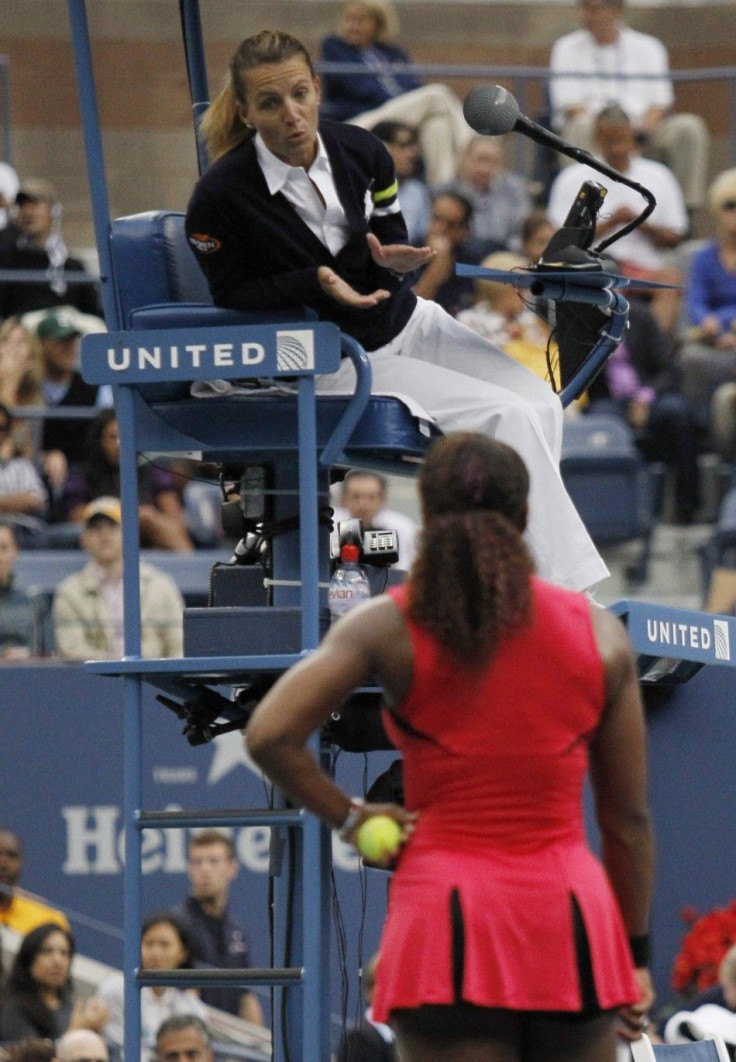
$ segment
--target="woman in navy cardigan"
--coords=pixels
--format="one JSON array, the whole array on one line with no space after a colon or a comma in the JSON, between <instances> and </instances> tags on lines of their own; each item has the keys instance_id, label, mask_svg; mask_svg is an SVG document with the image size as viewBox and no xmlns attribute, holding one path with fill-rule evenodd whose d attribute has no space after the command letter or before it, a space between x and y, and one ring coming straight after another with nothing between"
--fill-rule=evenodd
<instances>
[{"instance_id":1,"label":"woman in navy cardigan","mask_svg":"<svg viewBox=\"0 0 736 1062\"><path fill-rule=\"evenodd\" d=\"M424 85L410 72L395 68L411 64L411 56L391 42L397 33L397 15L388 0L346 0L342 7L339 31L323 39L320 60L326 63L351 64L354 69L349 72L323 74L324 114L336 120L348 121L365 129L372 129L381 121L401 121L418 128L427 182L432 187L455 178L457 160L473 134L463 117L460 100L448 86L438 83Z\"/></svg>"},{"instance_id":2,"label":"woman in navy cardigan","mask_svg":"<svg viewBox=\"0 0 736 1062\"><path fill-rule=\"evenodd\" d=\"M320 85L303 44L278 31L265 31L244 41L232 59L228 83L203 118L202 129L213 164L196 185L187 214L187 237L205 274L216 305L237 309L274 310L305 304L355 337L370 354L374 394L399 394L444 431L475 430L509 443L519 451L531 472L530 515L527 538L543 578L582 590L609 574L563 486L558 472L562 432L562 408L551 388L496 347L456 321L434 302L416 297L411 288L411 274L435 256L429 247L411 247L399 207L392 159L384 145L370 133L349 125L319 119ZM336 373L318 378L319 392L352 393L356 382L352 363L345 358Z\"/></svg>"}]
</instances>

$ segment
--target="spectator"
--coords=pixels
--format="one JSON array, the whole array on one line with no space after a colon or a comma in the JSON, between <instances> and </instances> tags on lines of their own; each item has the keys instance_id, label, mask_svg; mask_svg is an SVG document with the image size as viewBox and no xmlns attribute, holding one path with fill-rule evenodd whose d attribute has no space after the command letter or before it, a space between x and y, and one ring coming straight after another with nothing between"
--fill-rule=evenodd
<instances>
[{"instance_id":1,"label":"spectator","mask_svg":"<svg viewBox=\"0 0 736 1062\"><path fill-rule=\"evenodd\" d=\"M98 388L85 382L77 368L79 362L80 326L68 311L59 310L45 314L37 325L37 334L41 342L43 367L42 394L46 407L82 407L109 406L113 403L110 387ZM41 461L50 498L49 522L56 523L65 519L63 492L70 466L81 463L86 458L85 431L76 419L56 418L49 415L44 420L41 438ZM76 545L76 529L73 536ZM69 544L62 541L58 545Z\"/></svg>"},{"instance_id":2,"label":"spectator","mask_svg":"<svg viewBox=\"0 0 736 1062\"><path fill-rule=\"evenodd\" d=\"M153 987L145 986L140 990L141 1016L141 1062L151 1062L156 1056L156 1037L162 1022L175 1015L187 1015L206 1020L207 1008L194 990L157 985ZM141 932L141 968L145 971L191 969L191 946L187 930L176 917L166 912L149 915L143 922ZM98 998L108 1006L108 1018L101 1031L109 1046L122 1052L124 1045L124 979L122 973L115 973L99 985Z\"/></svg>"},{"instance_id":3,"label":"spectator","mask_svg":"<svg viewBox=\"0 0 736 1062\"><path fill-rule=\"evenodd\" d=\"M37 334L42 344L43 371L42 392L46 406L80 406L111 405L110 397L108 392L84 381L78 369L81 332L74 318L63 311L53 311L44 316L37 325ZM42 445L44 453L60 451L68 464L82 461L85 455L84 432L80 432L79 425L72 420L50 417L45 418Z\"/></svg>"},{"instance_id":4,"label":"spectator","mask_svg":"<svg viewBox=\"0 0 736 1062\"><path fill-rule=\"evenodd\" d=\"M24 548L44 545L46 526L44 518L48 501L47 493L40 475L35 466L30 460L17 454L13 436L13 418L8 408L0 403L0 517L14 527L16 538Z\"/></svg>"},{"instance_id":5,"label":"spectator","mask_svg":"<svg viewBox=\"0 0 736 1062\"><path fill-rule=\"evenodd\" d=\"M80 522L85 505L99 496L120 496L120 445L118 427L115 411L108 408L100 411L89 426L84 447L85 459L82 464L72 467L67 478L64 494L64 505L67 519L72 522ZM173 474L166 469L143 463L138 470L139 524L142 546L191 552L193 544L187 528L184 512Z\"/></svg>"},{"instance_id":6,"label":"spectator","mask_svg":"<svg viewBox=\"0 0 736 1062\"><path fill-rule=\"evenodd\" d=\"M613 411L623 417L635 433L637 445L648 460L665 462L673 467L675 476L675 519L678 524L687 525L693 521L699 503L700 487L699 482L697 429L693 412L685 396L679 391L676 371L666 345L653 320L641 307L632 304L631 313L633 324L626 338L613 353L590 389L590 412Z\"/></svg>"},{"instance_id":7,"label":"spectator","mask_svg":"<svg viewBox=\"0 0 736 1062\"><path fill-rule=\"evenodd\" d=\"M430 225L424 241L436 254L422 270L413 287L414 293L422 298L434 301L454 317L458 312L471 304L473 297L473 279L455 275L455 267L458 262L477 262L477 248L472 248L468 243L472 218L472 203L458 191L448 191L437 192L433 199Z\"/></svg>"},{"instance_id":8,"label":"spectator","mask_svg":"<svg viewBox=\"0 0 736 1062\"><path fill-rule=\"evenodd\" d=\"M47 272L49 279L29 282L13 281L0 283L0 317L20 316L30 311L70 305L85 313L101 318L102 310L97 285L89 280L69 281L63 276L67 272L84 272L84 266L79 260L70 256L60 231L61 209L54 187L49 181L37 178L29 178L22 181L16 197L17 210L15 220L17 229L0 241L0 269L35 270Z\"/></svg>"},{"instance_id":9,"label":"spectator","mask_svg":"<svg viewBox=\"0 0 736 1062\"><path fill-rule=\"evenodd\" d=\"M520 240L521 252L529 265L534 265L538 263L555 230L547 215L546 211L539 209L532 211L525 219L522 224L520 234Z\"/></svg>"},{"instance_id":10,"label":"spectator","mask_svg":"<svg viewBox=\"0 0 736 1062\"><path fill-rule=\"evenodd\" d=\"M398 532L399 555L398 567L408 572L414 559L416 538L419 528L414 521L402 513L386 508L387 494L387 482L384 476L368 470L351 469L345 476L341 486L340 496L341 506L334 508L333 523L352 518L361 520L365 529L392 529Z\"/></svg>"},{"instance_id":11,"label":"spectator","mask_svg":"<svg viewBox=\"0 0 736 1062\"><path fill-rule=\"evenodd\" d=\"M734 455L734 430L733 402L736 389L733 382L736 377L736 169L728 169L717 176L708 190L708 204L716 224L716 236L693 254L689 266L685 300L687 327L679 353L682 376L682 389L693 404L700 426L712 426L714 445L726 460L732 460Z\"/></svg>"},{"instance_id":12,"label":"spectator","mask_svg":"<svg viewBox=\"0 0 736 1062\"><path fill-rule=\"evenodd\" d=\"M674 99L667 49L656 37L633 30L623 22L624 0L579 0L583 28L560 38L553 46L550 61L550 90L554 124L566 139L589 151L593 143L595 115L605 106L615 102L630 116L638 144L646 155L668 164L678 181L689 209L701 207L705 197L709 136L704 120L694 114L671 114ZM662 76L636 78L638 74Z\"/></svg>"},{"instance_id":13,"label":"spectator","mask_svg":"<svg viewBox=\"0 0 736 1062\"><path fill-rule=\"evenodd\" d=\"M473 209L470 225L470 235L477 245L476 259L497 250L511 247L518 238L522 222L531 210L531 202L524 179L507 171L503 164L504 138L474 135L468 143L459 161L457 177L441 190L459 192L471 202Z\"/></svg>"},{"instance_id":14,"label":"spectator","mask_svg":"<svg viewBox=\"0 0 736 1062\"><path fill-rule=\"evenodd\" d=\"M203 1021L192 1015L177 1015L165 1020L159 1028L156 1039L156 1054L157 1062L214 1062L214 1054L210 1037L207 1027Z\"/></svg>"},{"instance_id":15,"label":"spectator","mask_svg":"<svg viewBox=\"0 0 736 1062\"><path fill-rule=\"evenodd\" d=\"M230 969L245 969L250 965L248 940L242 928L233 917L229 905L229 888L239 869L233 844L229 835L210 828L194 835L189 842L187 870L191 888L191 893L175 913L187 930L191 945L192 959L197 966ZM261 1008L255 993L235 987L214 987L201 989L201 999L209 1005L241 1017L258 1025L264 1024Z\"/></svg>"},{"instance_id":16,"label":"spectator","mask_svg":"<svg viewBox=\"0 0 736 1062\"><path fill-rule=\"evenodd\" d=\"M0 325L0 402L8 407L31 406L42 406L44 402L41 385L44 375L41 344L36 334L28 328L17 318L11 316ZM40 449L40 434L42 427L41 421L17 422L13 434L17 451L26 457L35 457Z\"/></svg>"},{"instance_id":17,"label":"spectator","mask_svg":"<svg viewBox=\"0 0 736 1062\"><path fill-rule=\"evenodd\" d=\"M0 162L0 230L5 234L9 228L14 229L11 214L11 209L15 203L20 183L16 172L12 166L4 162Z\"/></svg>"},{"instance_id":18,"label":"spectator","mask_svg":"<svg viewBox=\"0 0 736 1062\"><path fill-rule=\"evenodd\" d=\"M598 151L603 160L620 173L653 192L658 205L646 221L606 249L606 253L618 262L623 273L633 278L679 284L679 273L669 268L664 251L680 244L687 229L687 216L679 186L666 165L638 156L632 125L626 113L617 105L610 105L600 112L595 123L595 138ZM612 180L583 164L576 164L561 171L552 184L548 209L549 218L556 227L562 226L581 184L586 180L594 180L608 189L596 228L596 238L601 238L620 228L639 214L645 205L641 195L635 190ZM651 308L661 329L668 333L673 330L680 310L680 292L675 289L661 289L651 297Z\"/></svg>"},{"instance_id":19,"label":"spectator","mask_svg":"<svg viewBox=\"0 0 736 1062\"><path fill-rule=\"evenodd\" d=\"M726 953L719 966L717 984L688 1000L688 1007L669 1017L664 1026L663 1040L667 1043L684 1043L707 1038L710 1034L716 1034L725 1041L732 1059L736 1045L736 946L732 946Z\"/></svg>"},{"instance_id":20,"label":"spectator","mask_svg":"<svg viewBox=\"0 0 736 1062\"><path fill-rule=\"evenodd\" d=\"M74 941L69 931L52 922L39 925L24 936L8 976L0 1006L0 1041L16 1042L27 1037L57 1038L68 1029L87 1028L97 1031L104 1025L109 1013L107 1006L98 998L90 997L74 1002L71 979L71 964L74 953Z\"/></svg>"},{"instance_id":21,"label":"spectator","mask_svg":"<svg viewBox=\"0 0 736 1062\"><path fill-rule=\"evenodd\" d=\"M122 515L119 499L112 497L101 497L88 504L82 513L83 525L81 544L91 558L83 569L70 575L57 586L52 609L56 645L61 656L67 659L119 659L123 652L123 590ZM149 564L140 563L141 652L143 657L181 657L183 649L182 623L183 600L172 578Z\"/></svg>"},{"instance_id":22,"label":"spectator","mask_svg":"<svg viewBox=\"0 0 736 1062\"><path fill-rule=\"evenodd\" d=\"M69 930L69 922L64 914L18 891L18 885L23 869L23 848L19 836L9 828L0 826L0 926L4 926L22 935L26 934L40 925L48 923L55 923L65 930Z\"/></svg>"},{"instance_id":23,"label":"spectator","mask_svg":"<svg viewBox=\"0 0 736 1062\"><path fill-rule=\"evenodd\" d=\"M6 1055L7 1062L50 1062L57 1058L53 1041L49 1039L37 1037L27 1037L17 1042L9 1045Z\"/></svg>"},{"instance_id":24,"label":"spectator","mask_svg":"<svg viewBox=\"0 0 736 1062\"><path fill-rule=\"evenodd\" d=\"M418 173L421 154L415 127L396 121L381 121L371 130L386 146L393 160L399 190L398 195L402 214L406 223L409 240L412 244L419 245L428 229L431 215L431 194L425 181Z\"/></svg>"},{"instance_id":25,"label":"spectator","mask_svg":"<svg viewBox=\"0 0 736 1062\"><path fill-rule=\"evenodd\" d=\"M409 123L417 128L428 182L433 187L454 177L457 158L472 134L464 118L460 101L451 89L440 83L424 85L411 73L395 71L394 64L408 64L412 61L407 53L392 43L397 34L398 19L391 0L344 0L341 9L341 21L338 33L326 37L322 43L321 58L323 62L354 64L355 70L348 73L325 74L323 80L326 115L370 130L380 121L396 121Z\"/></svg>"},{"instance_id":26,"label":"spectator","mask_svg":"<svg viewBox=\"0 0 736 1062\"><path fill-rule=\"evenodd\" d=\"M394 1033L388 1024L373 1021L372 1012L372 1003L375 987L375 974L378 954L371 958L363 969L361 987L366 1006L363 1018L355 1027L345 1032L338 1046L336 1062L399 1062Z\"/></svg>"},{"instance_id":27,"label":"spectator","mask_svg":"<svg viewBox=\"0 0 736 1062\"><path fill-rule=\"evenodd\" d=\"M109 1054L107 1044L101 1035L89 1029L74 1029L66 1032L58 1040L56 1046L56 1058L61 1062L109 1062Z\"/></svg>"},{"instance_id":28,"label":"spectator","mask_svg":"<svg viewBox=\"0 0 736 1062\"><path fill-rule=\"evenodd\" d=\"M17 556L17 545L13 527L8 523L0 519L0 659L9 660L26 658L32 655L39 655L42 649L41 619L38 611L29 597L21 591L13 587L14 570Z\"/></svg>"},{"instance_id":29,"label":"spectator","mask_svg":"<svg viewBox=\"0 0 736 1062\"><path fill-rule=\"evenodd\" d=\"M475 281L476 300L472 307L458 314L458 320L502 348L508 354L542 379L549 380L550 376L547 353L550 342L550 326L526 305L518 290L509 284L492 280L480 279ZM523 256L509 252L496 252L483 260L482 265L486 268L506 271L523 270L529 265ZM550 358L554 364L557 359L557 345L550 344Z\"/></svg>"}]
</instances>

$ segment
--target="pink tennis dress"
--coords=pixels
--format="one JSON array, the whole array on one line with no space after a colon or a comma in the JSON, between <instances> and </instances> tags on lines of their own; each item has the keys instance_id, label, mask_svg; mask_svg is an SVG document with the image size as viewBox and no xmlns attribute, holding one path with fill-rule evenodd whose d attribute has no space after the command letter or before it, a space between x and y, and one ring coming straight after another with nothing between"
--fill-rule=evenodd
<instances>
[{"instance_id":1,"label":"pink tennis dress","mask_svg":"<svg viewBox=\"0 0 736 1062\"><path fill-rule=\"evenodd\" d=\"M460 1002L518 1010L579 1011L593 1004L607 1010L639 999L626 932L605 871L586 843L582 806L589 743L605 706L604 674L585 597L535 579L533 624L501 645L486 671L467 674L424 629L407 620L415 658L411 690L396 713L413 734L386 711L384 724L403 756L406 807L419 812L418 824L392 879L373 1004L375 1020L386 1021L392 1009ZM391 591L398 606L405 611L406 590Z\"/></svg>"}]
</instances>

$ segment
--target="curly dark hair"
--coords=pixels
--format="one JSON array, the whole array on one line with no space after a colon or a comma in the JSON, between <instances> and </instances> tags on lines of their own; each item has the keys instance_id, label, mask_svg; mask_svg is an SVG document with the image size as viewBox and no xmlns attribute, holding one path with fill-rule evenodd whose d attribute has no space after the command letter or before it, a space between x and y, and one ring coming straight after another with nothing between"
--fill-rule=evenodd
<instances>
[{"instance_id":1,"label":"curly dark hair","mask_svg":"<svg viewBox=\"0 0 736 1062\"><path fill-rule=\"evenodd\" d=\"M529 474L518 452L505 444L478 433L457 433L440 438L429 449L419 477L419 487L424 523L419 552L410 573L408 615L435 636L442 645L467 666L484 666L500 641L530 622L532 607L531 578L534 566L522 537L526 521Z\"/></svg>"},{"instance_id":2,"label":"curly dark hair","mask_svg":"<svg viewBox=\"0 0 736 1062\"><path fill-rule=\"evenodd\" d=\"M71 960L74 954L75 946L73 937L67 930L56 923L49 922L36 927L25 935L21 943L8 976L5 988L6 996L15 1000L19 1008L36 1029L40 1037L54 1038L58 1034L54 1013L42 1000L38 983L33 977L31 969L38 955L51 935L55 933L61 933L69 943ZM68 999L72 989L70 975L60 992L61 1001Z\"/></svg>"}]
</instances>

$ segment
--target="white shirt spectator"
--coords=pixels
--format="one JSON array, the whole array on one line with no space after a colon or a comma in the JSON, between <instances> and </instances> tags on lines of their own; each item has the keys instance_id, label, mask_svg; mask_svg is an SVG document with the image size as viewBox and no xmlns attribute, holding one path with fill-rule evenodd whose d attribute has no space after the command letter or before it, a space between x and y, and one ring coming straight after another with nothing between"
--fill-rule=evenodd
<instances>
[{"instance_id":1,"label":"white shirt spectator","mask_svg":"<svg viewBox=\"0 0 736 1062\"><path fill-rule=\"evenodd\" d=\"M0 230L6 228L10 219L10 214L8 207L14 203L20 184L18 176L15 170L8 163L0 162Z\"/></svg>"},{"instance_id":2,"label":"white shirt spectator","mask_svg":"<svg viewBox=\"0 0 736 1062\"><path fill-rule=\"evenodd\" d=\"M552 184L547 212L555 228L562 226L582 183L588 179L604 185L609 191L600 212L600 217L626 206L638 214L644 209L645 201L637 191L603 176L595 170L579 163L562 170ZM671 171L661 163L635 156L631 161L625 176L649 189L655 197L658 204L648 220L652 224L684 235L688 227L687 214L680 186ZM635 230L607 248L606 252L618 261L629 263L643 269L658 270L664 268L664 256L641 232Z\"/></svg>"},{"instance_id":3,"label":"white shirt spectator","mask_svg":"<svg viewBox=\"0 0 736 1062\"><path fill-rule=\"evenodd\" d=\"M589 30L581 29L562 37L553 45L550 58L550 70L553 75L566 74L570 76L550 78L550 91L554 124L558 129L562 126L567 108L583 106L594 115L610 103L618 103L627 113L634 127L638 128L646 112L653 107L671 108L674 98L667 49L657 38L622 25L616 41L610 44L599 44ZM658 78L638 78L629 76L643 73L662 76ZM584 78L580 74L595 75Z\"/></svg>"},{"instance_id":4,"label":"white shirt spectator","mask_svg":"<svg viewBox=\"0 0 736 1062\"><path fill-rule=\"evenodd\" d=\"M156 1034L163 1021L175 1015L193 1015L206 1022L208 1018L208 1007L191 991L167 986L161 995L155 995L152 987L144 986L140 991L141 1013L141 1062L153 1062L156 1056ZM110 1046L120 1049L124 1047L124 980L122 974L114 974L99 985L97 997L105 1001L110 1008L110 1018L102 1030L102 1034Z\"/></svg>"},{"instance_id":5,"label":"white shirt spectator","mask_svg":"<svg viewBox=\"0 0 736 1062\"><path fill-rule=\"evenodd\" d=\"M16 494L27 493L40 500L45 505L48 499L46 490L40 476L33 463L28 459L21 457L12 457L6 460L0 459L0 498Z\"/></svg>"}]
</instances>

